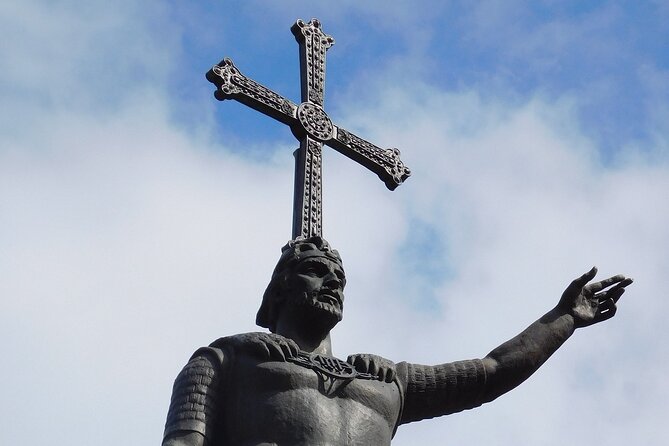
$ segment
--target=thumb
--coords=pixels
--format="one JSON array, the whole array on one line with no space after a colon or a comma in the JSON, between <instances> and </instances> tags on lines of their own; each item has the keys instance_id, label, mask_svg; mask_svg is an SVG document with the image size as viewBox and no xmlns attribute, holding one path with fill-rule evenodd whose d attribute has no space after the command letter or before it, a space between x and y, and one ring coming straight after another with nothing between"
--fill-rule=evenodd
<instances>
[{"instance_id":1,"label":"thumb","mask_svg":"<svg viewBox=\"0 0 669 446\"><path fill-rule=\"evenodd\" d=\"M593 266L592 269L585 273L581 276L573 280L568 287L566 291L572 293L577 293L590 281L594 278L598 271L596 266Z\"/></svg>"}]
</instances>

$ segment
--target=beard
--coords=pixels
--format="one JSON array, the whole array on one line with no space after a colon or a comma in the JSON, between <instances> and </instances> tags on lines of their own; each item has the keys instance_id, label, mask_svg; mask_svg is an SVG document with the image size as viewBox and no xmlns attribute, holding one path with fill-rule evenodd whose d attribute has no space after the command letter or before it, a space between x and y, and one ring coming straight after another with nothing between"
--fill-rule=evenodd
<instances>
[{"instance_id":1,"label":"beard","mask_svg":"<svg viewBox=\"0 0 669 446\"><path fill-rule=\"evenodd\" d=\"M340 305L336 305L330 302L330 296L327 297L327 301L319 300L320 291L315 290L310 292L304 292L289 301L289 305L293 305L298 308L306 310L313 315L326 320L329 326L333 327L342 320L343 315L341 299L338 299Z\"/></svg>"}]
</instances>

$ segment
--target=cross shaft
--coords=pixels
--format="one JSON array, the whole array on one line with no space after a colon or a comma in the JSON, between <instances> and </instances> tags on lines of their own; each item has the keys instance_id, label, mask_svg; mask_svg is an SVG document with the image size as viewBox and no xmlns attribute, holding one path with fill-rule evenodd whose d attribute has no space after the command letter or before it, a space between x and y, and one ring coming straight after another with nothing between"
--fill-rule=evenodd
<instances>
[{"instance_id":1,"label":"cross shaft","mask_svg":"<svg viewBox=\"0 0 669 446\"><path fill-rule=\"evenodd\" d=\"M334 39L322 32L320 21L313 19L308 22L298 20L291 29L300 47L301 96L302 103L298 105L256 82L242 74L230 59L226 58L207 72L207 79L218 87L214 96L219 100L234 99L289 126L293 133L300 142L300 148L296 151L295 190L293 210L293 239L322 235L322 145L326 144L377 174L390 190L394 189L410 176L410 170L401 162L399 149L383 149L333 124L323 109L325 76L325 53L334 43Z\"/></svg>"}]
</instances>

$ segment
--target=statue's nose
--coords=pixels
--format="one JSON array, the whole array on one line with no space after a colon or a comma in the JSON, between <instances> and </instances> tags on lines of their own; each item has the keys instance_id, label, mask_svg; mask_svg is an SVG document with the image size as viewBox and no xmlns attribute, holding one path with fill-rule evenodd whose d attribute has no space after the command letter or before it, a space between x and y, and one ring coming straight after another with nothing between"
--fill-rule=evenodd
<instances>
[{"instance_id":1,"label":"statue's nose","mask_svg":"<svg viewBox=\"0 0 669 446\"><path fill-rule=\"evenodd\" d=\"M330 288L337 288L341 287L342 282L340 278L334 273L329 273L324 279L324 285Z\"/></svg>"}]
</instances>

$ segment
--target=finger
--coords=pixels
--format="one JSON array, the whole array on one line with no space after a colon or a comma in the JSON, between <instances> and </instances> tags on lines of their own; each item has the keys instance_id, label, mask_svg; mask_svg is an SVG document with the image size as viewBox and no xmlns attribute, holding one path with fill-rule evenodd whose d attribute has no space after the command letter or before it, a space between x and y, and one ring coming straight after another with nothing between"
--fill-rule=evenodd
<instances>
[{"instance_id":1,"label":"finger","mask_svg":"<svg viewBox=\"0 0 669 446\"><path fill-rule=\"evenodd\" d=\"M626 288L620 287L614 289L608 290L604 292L599 293L595 296L599 299L600 304L608 300L612 300L615 304L617 302L625 291Z\"/></svg>"},{"instance_id":2,"label":"finger","mask_svg":"<svg viewBox=\"0 0 669 446\"><path fill-rule=\"evenodd\" d=\"M578 278L573 280L567 289L567 292L574 292L578 294L583 287L591 280L594 278L597 273L597 267L593 265L593 268Z\"/></svg>"},{"instance_id":3,"label":"finger","mask_svg":"<svg viewBox=\"0 0 669 446\"><path fill-rule=\"evenodd\" d=\"M373 357L369 361L369 367L367 371L367 373L368 373L375 376L380 376L380 369Z\"/></svg>"},{"instance_id":4,"label":"finger","mask_svg":"<svg viewBox=\"0 0 669 446\"><path fill-rule=\"evenodd\" d=\"M631 278L626 278L626 279L618 283L612 287L609 291L613 291L619 288L624 288L628 286L633 283L634 280Z\"/></svg>"},{"instance_id":5,"label":"finger","mask_svg":"<svg viewBox=\"0 0 669 446\"><path fill-rule=\"evenodd\" d=\"M368 372L370 368L370 359L366 357L360 357L360 361L358 362L360 366L359 371L363 373L368 373Z\"/></svg>"},{"instance_id":6,"label":"finger","mask_svg":"<svg viewBox=\"0 0 669 446\"><path fill-rule=\"evenodd\" d=\"M292 340L276 334L274 333L268 333L264 340L267 345L268 345L268 349L272 358L278 360L285 360L293 356L290 351L289 343L295 343Z\"/></svg>"},{"instance_id":7,"label":"finger","mask_svg":"<svg viewBox=\"0 0 669 446\"><path fill-rule=\"evenodd\" d=\"M614 284L624 281L626 279L624 275L620 274L598 282L593 283L587 286L588 291L595 293Z\"/></svg>"},{"instance_id":8,"label":"finger","mask_svg":"<svg viewBox=\"0 0 669 446\"><path fill-rule=\"evenodd\" d=\"M278 345L280 348L284 359L288 359L295 356L291 351L291 349L287 341L283 341L278 343Z\"/></svg>"},{"instance_id":9,"label":"finger","mask_svg":"<svg viewBox=\"0 0 669 446\"><path fill-rule=\"evenodd\" d=\"M385 375L383 380L388 383L390 383L394 381L396 372L394 368L395 367L387 367L385 370Z\"/></svg>"},{"instance_id":10,"label":"finger","mask_svg":"<svg viewBox=\"0 0 669 446\"><path fill-rule=\"evenodd\" d=\"M285 360L286 358L280 346L277 342L273 341L269 341L265 344L269 352L270 359L281 360Z\"/></svg>"},{"instance_id":11,"label":"finger","mask_svg":"<svg viewBox=\"0 0 669 446\"><path fill-rule=\"evenodd\" d=\"M369 368L369 362L361 355L350 355L353 360L352 364L358 372L365 373L366 373Z\"/></svg>"},{"instance_id":12,"label":"finger","mask_svg":"<svg viewBox=\"0 0 669 446\"><path fill-rule=\"evenodd\" d=\"M257 353L261 358L271 358L271 355L269 350L265 342L261 340L255 340L250 343L251 349Z\"/></svg>"},{"instance_id":13,"label":"finger","mask_svg":"<svg viewBox=\"0 0 669 446\"><path fill-rule=\"evenodd\" d=\"M291 357L296 357L299 355L300 349L297 343L294 341L290 339L286 339L286 343L289 349Z\"/></svg>"},{"instance_id":14,"label":"finger","mask_svg":"<svg viewBox=\"0 0 669 446\"><path fill-rule=\"evenodd\" d=\"M597 314L593 323L599 322L607 320L611 318L616 314L617 308L613 299L609 299L600 304L599 310Z\"/></svg>"}]
</instances>

